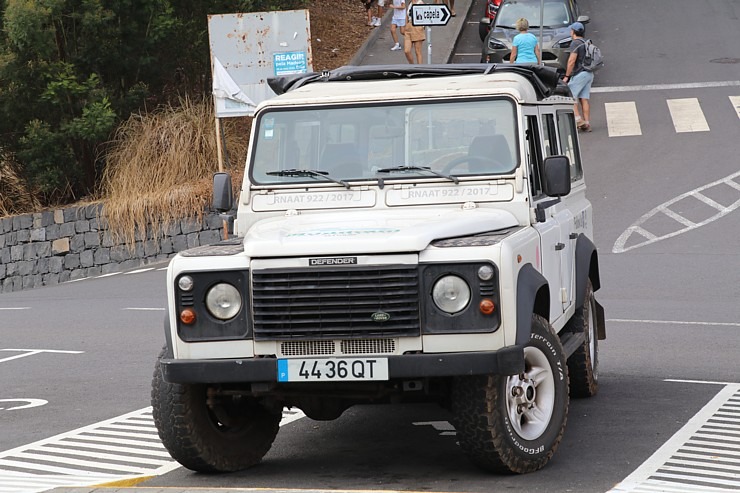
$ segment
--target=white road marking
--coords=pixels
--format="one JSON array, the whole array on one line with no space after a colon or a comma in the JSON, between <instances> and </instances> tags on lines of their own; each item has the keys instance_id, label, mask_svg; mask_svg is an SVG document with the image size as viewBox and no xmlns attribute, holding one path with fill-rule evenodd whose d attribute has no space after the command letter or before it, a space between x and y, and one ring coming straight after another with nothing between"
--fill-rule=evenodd
<instances>
[{"instance_id":1,"label":"white road marking","mask_svg":"<svg viewBox=\"0 0 740 493\"><path fill-rule=\"evenodd\" d=\"M31 308L29 307L0 307L0 310L9 310L7 311L14 310L26 310Z\"/></svg>"},{"instance_id":2,"label":"white road marking","mask_svg":"<svg viewBox=\"0 0 740 493\"><path fill-rule=\"evenodd\" d=\"M136 274L145 272L150 271L155 269L152 267L148 267L150 268L143 268L130 271L124 273L125 275Z\"/></svg>"},{"instance_id":3,"label":"white road marking","mask_svg":"<svg viewBox=\"0 0 740 493\"><path fill-rule=\"evenodd\" d=\"M740 117L740 96L729 96L729 98L735 110L738 117L739 119Z\"/></svg>"},{"instance_id":4,"label":"white road marking","mask_svg":"<svg viewBox=\"0 0 740 493\"><path fill-rule=\"evenodd\" d=\"M681 99L669 99L667 102L676 132L681 133L706 131L710 130L700 106L699 102L697 98L685 98Z\"/></svg>"},{"instance_id":5,"label":"white road marking","mask_svg":"<svg viewBox=\"0 0 740 493\"><path fill-rule=\"evenodd\" d=\"M710 200L701 192L717 186L728 186L740 192L740 185L733 180L740 175L740 171L680 195L656 207L642 216L631 226L622 233L613 246L612 253L621 253L667 239L703 226L720 218L740 207L740 193L736 200L727 207ZM677 225L683 225L678 230L659 236L654 235L645 230L642 226L647 220L658 214L668 215L672 218L677 219L678 214L671 210L670 206L687 197L692 197L714 208L717 211L706 219L699 222L693 222L686 219L678 221ZM646 239L628 247L624 246L634 233Z\"/></svg>"},{"instance_id":6,"label":"white road marking","mask_svg":"<svg viewBox=\"0 0 740 493\"><path fill-rule=\"evenodd\" d=\"M144 307L128 307L126 308L122 308L122 310L141 311L165 311L165 308Z\"/></svg>"},{"instance_id":7,"label":"white road marking","mask_svg":"<svg viewBox=\"0 0 740 493\"><path fill-rule=\"evenodd\" d=\"M646 493L650 492L723 493L740 490L740 439L734 438L740 435L740 384L725 384L723 389L646 461L614 488L609 492L614 493Z\"/></svg>"},{"instance_id":8,"label":"white road marking","mask_svg":"<svg viewBox=\"0 0 740 493\"><path fill-rule=\"evenodd\" d=\"M24 402L25 404L4 408L5 407L0 407L0 411L4 410L7 411L25 409L47 405L48 401L41 399L0 399L0 403L5 402Z\"/></svg>"},{"instance_id":9,"label":"white road marking","mask_svg":"<svg viewBox=\"0 0 740 493\"><path fill-rule=\"evenodd\" d=\"M151 406L140 410L0 453L0 493L39 493L59 487L102 487L123 481L134 480L165 474L182 466L170 457L159 439L151 412ZM284 409L280 427L306 416L302 411Z\"/></svg>"},{"instance_id":10,"label":"white road marking","mask_svg":"<svg viewBox=\"0 0 740 493\"><path fill-rule=\"evenodd\" d=\"M74 354L81 354L85 351L74 351L56 350L34 349L0 349L0 351L18 352L22 352L24 354L16 355L11 357L0 359L0 363L9 361L13 360L42 353L51 353Z\"/></svg>"},{"instance_id":11,"label":"white road marking","mask_svg":"<svg viewBox=\"0 0 740 493\"><path fill-rule=\"evenodd\" d=\"M101 275L96 277L97 278L104 278L113 276L121 274L121 272L112 272L110 273Z\"/></svg>"},{"instance_id":12,"label":"white road marking","mask_svg":"<svg viewBox=\"0 0 740 493\"><path fill-rule=\"evenodd\" d=\"M686 89L730 87L740 86L740 81L717 81L715 82L685 83L671 84L636 85L634 86L614 86L594 87L590 88L592 93L636 92L642 91L663 90Z\"/></svg>"},{"instance_id":13,"label":"white road marking","mask_svg":"<svg viewBox=\"0 0 740 493\"><path fill-rule=\"evenodd\" d=\"M682 325L716 326L740 327L740 323L730 322L715 322L693 321L684 321L662 320L651 320L629 319L607 319L606 322L627 323L650 324Z\"/></svg>"},{"instance_id":14,"label":"white road marking","mask_svg":"<svg viewBox=\"0 0 740 493\"><path fill-rule=\"evenodd\" d=\"M625 102L604 103L609 137L634 136L642 135L641 128L635 102L631 101Z\"/></svg>"}]
</instances>

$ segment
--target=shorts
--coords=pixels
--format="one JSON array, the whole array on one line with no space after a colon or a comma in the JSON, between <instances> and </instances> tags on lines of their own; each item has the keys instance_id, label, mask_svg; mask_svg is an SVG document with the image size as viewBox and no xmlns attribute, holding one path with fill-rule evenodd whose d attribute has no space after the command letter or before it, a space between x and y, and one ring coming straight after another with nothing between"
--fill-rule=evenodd
<instances>
[{"instance_id":1,"label":"shorts","mask_svg":"<svg viewBox=\"0 0 740 493\"><path fill-rule=\"evenodd\" d=\"M375 2L375 0L361 0L364 6L367 11L371 10ZM383 0L379 0L377 1L381 1Z\"/></svg>"},{"instance_id":2,"label":"shorts","mask_svg":"<svg viewBox=\"0 0 740 493\"><path fill-rule=\"evenodd\" d=\"M377 4L379 7L383 7L385 6L386 0L377 0Z\"/></svg>"},{"instance_id":3,"label":"shorts","mask_svg":"<svg viewBox=\"0 0 740 493\"><path fill-rule=\"evenodd\" d=\"M405 17L400 19L392 18L391 24L394 24L398 26L399 27L405 27L406 23L406 19Z\"/></svg>"},{"instance_id":4,"label":"shorts","mask_svg":"<svg viewBox=\"0 0 740 493\"><path fill-rule=\"evenodd\" d=\"M589 99L590 95L590 90L593 80L593 73L583 70L568 80L568 86L574 98L579 99Z\"/></svg>"}]
</instances>

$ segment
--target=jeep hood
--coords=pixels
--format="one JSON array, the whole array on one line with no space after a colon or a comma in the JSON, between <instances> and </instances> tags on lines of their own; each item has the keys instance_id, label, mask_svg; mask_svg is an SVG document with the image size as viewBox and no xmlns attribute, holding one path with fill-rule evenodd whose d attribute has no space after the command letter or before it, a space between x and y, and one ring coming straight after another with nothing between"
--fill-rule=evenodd
<instances>
[{"instance_id":1,"label":"jeep hood","mask_svg":"<svg viewBox=\"0 0 740 493\"><path fill-rule=\"evenodd\" d=\"M424 249L434 240L484 233L517 226L518 222L511 213L499 210L479 209L466 210L458 209L426 209L414 211L404 210L361 211L309 214L265 219L254 224L244 236L244 252L251 257L262 257L349 254L369 254L395 252L418 252Z\"/></svg>"}]
</instances>

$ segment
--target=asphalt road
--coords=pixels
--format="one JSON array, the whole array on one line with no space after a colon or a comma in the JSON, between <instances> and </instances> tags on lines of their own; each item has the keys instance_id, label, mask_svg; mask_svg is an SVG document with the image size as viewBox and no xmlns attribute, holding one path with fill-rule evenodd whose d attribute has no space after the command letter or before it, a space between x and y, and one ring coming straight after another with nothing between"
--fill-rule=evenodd
<instances>
[{"instance_id":1,"label":"asphalt road","mask_svg":"<svg viewBox=\"0 0 740 493\"><path fill-rule=\"evenodd\" d=\"M740 64L732 61L740 52L737 2L710 0L666 2L659 0L581 0L582 10L593 19L586 34L599 43L608 65L597 74L592 97L592 133L581 135L589 197L594 207L595 233L601 264L602 289L596 294L606 309L608 337L600 346L601 388L596 398L572 400L566 433L557 454L544 470L524 476L489 477L469 465L457 448L444 411L435 407L355 407L333 422L314 422L305 417L285 424L263 464L246 472L218 476L194 474L163 462L161 473L139 487L397 490L475 492L607 492L628 478L618 491L631 491L628 484L654 475L645 463L652 456L657 467L682 477L680 491L734 490L739 472L736 460L710 466L706 458L687 464L672 456L721 405L730 410L740 408L740 211L740 184L738 156L740 121L736 96L740 96ZM0 296L0 471L14 449L147 408L153 362L163 341L164 271L153 269ZM464 54L481 53L476 27L483 1L475 0L454 61L473 61ZM740 430L730 429L720 447L736 447ZM33 348L68 352L22 352Z\"/></svg>"}]
</instances>

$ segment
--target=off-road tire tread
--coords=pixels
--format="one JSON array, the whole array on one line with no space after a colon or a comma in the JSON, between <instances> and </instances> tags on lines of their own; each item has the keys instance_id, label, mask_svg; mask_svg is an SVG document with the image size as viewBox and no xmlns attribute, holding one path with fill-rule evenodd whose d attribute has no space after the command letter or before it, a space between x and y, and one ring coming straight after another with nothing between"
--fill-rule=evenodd
<instances>
[{"instance_id":1,"label":"off-road tire tread","mask_svg":"<svg viewBox=\"0 0 740 493\"><path fill-rule=\"evenodd\" d=\"M598 380L594 373L588 340L586 340L567 360L570 383L570 396L576 398L592 397L598 393ZM595 328L589 326L590 320L590 300L594 297L591 281L587 280L583 307L577 309L566 325L565 330L577 333L591 330L591 337L597 337ZM595 339L595 347L598 359L598 339Z\"/></svg>"},{"instance_id":2,"label":"off-road tire tread","mask_svg":"<svg viewBox=\"0 0 740 493\"><path fill-rule=\"evenodd\" d=\"M553 445L545 456L535 459L520 457L507 442L503 426L506 416L505 406L499 406L498 398L505 399L497 390L504 387L507 377L500 375L479 375L475 376L455 378L452 395L453 423L457 431L459 443L463 451L472 463L485 470L495 473L504 474L517 473L522 474L536 471L545 466L555 452L564 434L568 411L569 402L566 395L563 423ZM543 317L535 315L532 322L539 324L551 333L554 341L559 340Z\"/></svg>"},{"instance_id":3,"label":"off-road tire tread","mask_svg":"<svg viewBox=\"0 0 740 493\"><path fill-rule=\"evenodd\" d=\"M193 384L173 384L164 381L161 373L160 360L164 353L163 349L156 362L153 376L151 398L153 417L160 439L172 457L183 466L194 471L206 473L231 472L242 470L259 463L270 448L279 430L280 415L270 415L266 413L259 421L256 434L238 444L230 443L228 447L216 442L214 435L198 426L198 412L204 413L204 409L195 409L199 400L196 396L205 391L205 386Z\"/></svg>"}]
</instances>

